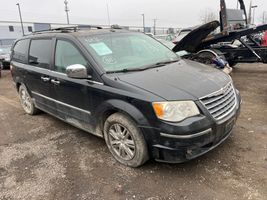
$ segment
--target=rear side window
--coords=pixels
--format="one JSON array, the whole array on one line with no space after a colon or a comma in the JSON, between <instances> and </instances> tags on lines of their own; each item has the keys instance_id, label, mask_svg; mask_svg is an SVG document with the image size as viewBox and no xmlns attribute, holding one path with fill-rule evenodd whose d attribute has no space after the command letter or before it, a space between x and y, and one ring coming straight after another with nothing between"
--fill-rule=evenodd
<instances>
[{"instance_id":1,"label":"rear side window","mask_svg":"<svg viewBox=\"0 0 267 200\"><path fill-rule=\"evenodd\" d=\"M32 40L30 45L29 58L29 64L34 66L48 69L50 66L51 55L52 47L52 40L50 39L40 39L36 40Z\"/></svg>"},{"instance_id":2,"label":"rear side window","mask_svg":"<svg viewBox=\"0 0 267 200\"><path fill-rule=\"evenodd\" d=\"M55 71L65 73L67 67L74 64L80 64L86 66L87 63L83 56L80 53L76 47L75 47L69 42L62 40L58 40L57 43L56 47L55 60Z\"/></svg>"},{"instance_id":3,"label":"rear side window","mask_svg":"<svg viewBox=\"0 0 267 200\"><path fill-rule=\"evenodd\" d=\"M22 63L27 63L27 57L29 44L29 40L27 39L23 40L21 40L16 43L13 49L12 59L15 61Z\"/></svg>"}]
</instances>

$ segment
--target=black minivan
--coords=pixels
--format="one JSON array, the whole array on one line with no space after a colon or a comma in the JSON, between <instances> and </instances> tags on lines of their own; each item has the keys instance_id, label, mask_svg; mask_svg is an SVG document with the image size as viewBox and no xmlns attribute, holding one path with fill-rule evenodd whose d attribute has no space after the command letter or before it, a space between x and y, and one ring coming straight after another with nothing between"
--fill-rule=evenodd
<instances>
[{"instance_id":1,"label":"black minivan","mask_svg":"<svg viewBox=\"0 0 267 200\"><path fill-rule=\"evenodd\" d=\"M109 149L116 160L125 165L137 168L150 158L163 162L176 163L184 162L197 157L213 149L223 142L231 134L239 113L241 100L239 93L235 88L230 76L209 66L188 60L180 59L175 53L159 42L152 38L141 33L118 29L95 29L63 28L29 35L17 40L12 48L11 57L11 71L15 85L18 91L22 106L26 113L33 115L39 110L46 112L83 130L104 138Z\"/></svg>"}]
</instances>

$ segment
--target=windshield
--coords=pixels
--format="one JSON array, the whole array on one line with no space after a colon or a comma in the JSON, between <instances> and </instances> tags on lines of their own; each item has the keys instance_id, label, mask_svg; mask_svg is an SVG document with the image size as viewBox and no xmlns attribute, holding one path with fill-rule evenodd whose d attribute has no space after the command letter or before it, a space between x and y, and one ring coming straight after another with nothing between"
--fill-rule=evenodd
<instances>
[{"instance_id":1,"label":"windshield","mask_svg":"<svg viewBox=\"0 0 267 200\"><path fill-rule=\"evenodd\" d=\"M156 40L144 34L138 33L111 33L109 34L81 37L80 39L87 49L100 64L102 65L106 72L114 72L124 70L128 70L142 68L161 62L166 62L176 60L179 58L176 54Z\"/></svg>"}]
</instances>

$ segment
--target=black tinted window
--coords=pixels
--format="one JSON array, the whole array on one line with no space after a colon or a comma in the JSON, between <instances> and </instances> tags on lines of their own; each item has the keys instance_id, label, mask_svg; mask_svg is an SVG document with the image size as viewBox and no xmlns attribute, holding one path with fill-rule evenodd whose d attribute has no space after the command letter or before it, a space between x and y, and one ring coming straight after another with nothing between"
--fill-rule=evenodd
<instances>
[{"instance_id":1,"label":"black tinted window","mask_svg":"<svg viewBox=\"0 0 267 200\"><path fill-rule=\"evenodd\" d=\"M14 46L12 59L15 61L25 63L27 62L27 55L29 43L29 40L21 40L17 42L15 46Z\"/></svg>"},{"instance_id":2,"label":"black tinted window","mask_svg":"<svg viewBox=\"0 0 267 200\"><path fill-rule=\"evenodd\" d=\"M32 40L31 42L29 56L29 64L39 67L44 68L49 68L50 64L51 53L52 49L52 40L50 39L40 39L38 40Z\"/></svg>"},{"instance_id":3,"label":"black tinted window","mask_svg":"<svg viewBox=\"0 0 267 200\"><path fill-rule=\"evenodd\" d=\"M55 71L61 72L65 73L67 67L74 64L80 64L86 66L86 62L87 63L83 56L82 56L76 47L75 47L70 43L66 41L60 40L58 40L57 43L56 47L55 62Z\"/></svg>"}]
</instances>

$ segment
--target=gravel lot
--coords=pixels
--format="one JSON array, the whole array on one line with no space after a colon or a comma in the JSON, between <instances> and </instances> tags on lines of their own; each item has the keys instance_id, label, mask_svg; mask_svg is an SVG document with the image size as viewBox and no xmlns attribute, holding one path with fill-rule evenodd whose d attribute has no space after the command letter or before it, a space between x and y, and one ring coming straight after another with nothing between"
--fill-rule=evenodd
<instances>
[{"instance_id":1,"label":"gravel lot","mask_svg":"<svg viewBox=\"0 0 267 200\"><path fill-rule=\"evenodd\" d=\"M216 149L209 153L197 159L184 164L165 164L152 161L137 169L127 168L117 163L108 151L103 140L75 128L47 114L43 113L33 117L25 114L20 106L16 92L12 84L10 72L4 70L0 82L0 200L15 199L35 200L42 199L62 199L66 200L95 199L147 199L151 200L164 199L202 199L209 200L238 199L267 200L267 65L257 64L242 64L237 67L233 74L233 79L243 98L241 114L232 136Z\"/></svg>"}]
</instances>

